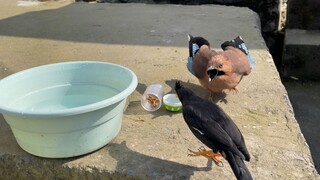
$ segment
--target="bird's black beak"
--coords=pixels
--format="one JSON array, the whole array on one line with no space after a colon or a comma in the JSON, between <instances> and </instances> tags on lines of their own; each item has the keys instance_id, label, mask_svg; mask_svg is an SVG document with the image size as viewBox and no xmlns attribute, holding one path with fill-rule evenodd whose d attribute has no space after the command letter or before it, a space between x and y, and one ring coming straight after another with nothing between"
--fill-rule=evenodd
<instances>
[{"instance_id":1,"label":"bird's black beak","mask_svg":"<svg viewBox=\"0 0 320 180\"><path fill-rule=\"evenodd\" d=\"M183 89L183 84L182 86L180 81L176 81L175 86L175 91L177 91L181 89L182 87Z\"/></svg>"},{"instance_id":2,"label":"bird's black beak","mask_svg":"<svg viewBox=\"0 0 320 180\"><path fill-rule=\"evenodd\" d=\"M210 81L211 81L217 76L223 75L226 74L222 71L219 71L219 70L212 66L210 66L207 71L208 76L209 74Z\"/></svg>"},{"instance_id":3,"label":"bird's black beak","mask_svg":"<svg viewBox=\"0 0 320 180\"><path fill-rule=\"evenodd\" d=\"M179 99L180 100L181 100L181 96L180 92L183 87L183 86L180 81L176 81L175 86L175 90L177 95Z\"/></svg>"},{"instance_id":4,"label":"bird's black beak","mask_svg":"<svg viewBox=\"0 0 320 180\"><path fill-rule=\"evenodd\" d=\"M209 74L210 81L211 81L217 76L219 71L214 67L212 66L210 66L207 71L208 76Z\"/></svg>"}]
</instances>

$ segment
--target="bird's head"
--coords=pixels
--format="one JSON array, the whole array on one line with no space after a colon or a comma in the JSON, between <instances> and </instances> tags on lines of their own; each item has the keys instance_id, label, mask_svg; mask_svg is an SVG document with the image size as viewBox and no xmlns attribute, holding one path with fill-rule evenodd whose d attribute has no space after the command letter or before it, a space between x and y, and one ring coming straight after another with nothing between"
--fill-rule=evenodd
<instances>
[{"instance_id":1,"label":"bird's head","mask_svg":"<svg viewBox=\"0 0 320 180\"><path fill-rule=\"evenodd\" d=\"M216 76L220 76L225 74L226 73L222 70L219 70L219 69L212 66L211 66L207 69L207 73L210 79L210 81L214 79Z\"/></svg>"},{"instance_id":2,"label":"bird's head","mask_svg":"<svg viewBox=\"0 0 320 180\"><path fill-rule=\"evenodd\" d=\"M183 103L186 101L184 100L190 99L188 98L193 97L194 93L189 89L182 86L180 81L177 81L175 84L175 90L178 96L179 100Z\"/></svg>"},{"instance_id":3,"label":"bird's head","mask_svg":"<svg viewBox=\"0 0 320 180\"><path fill-rule=\"evenodd\" d=\"M232 65L231 65L229 60L228 59L224 54L224 52L218 52L213 55L208 66L209 66L207 70L207 74L208 74L211 80L215 78L217 76L225 75L226 73L231 71Z\"/></svg>"}]
</instances>

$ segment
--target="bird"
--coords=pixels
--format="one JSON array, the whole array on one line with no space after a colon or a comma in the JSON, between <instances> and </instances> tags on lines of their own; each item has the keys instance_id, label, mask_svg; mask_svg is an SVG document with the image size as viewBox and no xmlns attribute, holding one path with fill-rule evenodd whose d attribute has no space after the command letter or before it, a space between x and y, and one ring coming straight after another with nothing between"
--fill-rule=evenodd
<instances>
[{"instance_id":1,"label":"bird","mask_svg":"<svg viewBox=\"0 0 320 180\"><path fill-rule=\"evenodd\" d=\"M210 44L207 40L202 37L194 37L190 34L188 35L189 43L189 53L187 65L187 69L197 78L202 86L208 90L214 93L218 93L227 90L233 90L238 92L237 86L245 75L249 75L251 71L255 66L255 62L253 58L249 52L241 36L238 36L234 39L230 41L226 41L220 45L223 51L217 51L211 50Z\"/></svg>"},{"instance_id":2,"label":"bird","mask_svg":"<svg viewBox=\"0 0 320 180\"><path fill-rule=\"evenodd\" d=\"M253 179L244 161L250 161L250 155L246 146L244 138L238 127L228 115L216 104L211 101L201 98L192 91L182 85L180 81L177 81L174 88L178 97L182 104L182 112L184 120L191 131L199 140L211 150L207 150L203 147L200 147L198 152L190 150L190 156L203 156L214 161L217 165L222 162L219 158L220 155L227 160L231 167L235 175L238 180L249 180Z\"/></svg>"}]
</instances>

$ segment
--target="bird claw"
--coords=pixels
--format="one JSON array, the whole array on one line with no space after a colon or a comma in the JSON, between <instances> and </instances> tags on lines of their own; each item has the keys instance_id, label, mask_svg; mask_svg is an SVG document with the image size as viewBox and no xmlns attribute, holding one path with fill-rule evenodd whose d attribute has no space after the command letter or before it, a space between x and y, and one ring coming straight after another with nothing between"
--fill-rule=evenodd
<instances>
[{"instance_id":1,"label":"bird claw","mask_svg":"<svg viewBox=\"0 0 320 180\"><path fill-rule=\"evenodd\" d=\"M239 91L237 87L233 87L235 88L230 89L230 91L234 91L237 95Z\"/></svg>"},{"instance_id":2,"label":"bird claw","mask_svg":"<svg viewBox=\"0 0 320 180\"><path fill-rule=\"evenodd\" d=\"M216 165L220 167L224 167L224 165L222 161L220 160L217 161L213 160Z\"/></svg>"},{"instance_id":3,"label":"bird claw","mask_svg":"<svg viewBox=\"0 0 320 180\"><path fill-rule=\"evenodd\" d=\"M198 150L203 152L207 151L204 146L200 146Z\"/></svg>"},{"instance_id":4,"label":"bird claw","mask_svg":"<svg viewBox=\"0 0 320 180\"><path fill-rule=\"evenodd\" d=\"M208 160L210 159L214 161L217 166L222 167L224 166L222 161L219 159L217 158L222 156L221 153L218 152L216 153L211 150L207 150L204 146L200 146L202 147L199 147L198 152L196 152L192 150L188 149L188 151L191 152L187 155L189 156L203 156L207 158Z\"/></svg>"}]
</instances>

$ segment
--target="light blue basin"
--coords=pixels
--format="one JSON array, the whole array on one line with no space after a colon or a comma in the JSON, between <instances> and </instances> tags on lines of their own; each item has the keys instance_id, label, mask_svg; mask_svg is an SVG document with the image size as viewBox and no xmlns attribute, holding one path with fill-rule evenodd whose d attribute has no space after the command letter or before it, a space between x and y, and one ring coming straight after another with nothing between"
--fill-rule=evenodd
<instances>
[{"instance_id":1,"label":"light blue basin","mask_svg":"<svg viewBox=\"0 0 320 180\"><path fill-rule=\"evenodd\" d=\"M109 63L92 61L79 61L77 62L68 62L46 65L33 68L16 73L0 80L0 111L11 128L16 139L21 148L30 153L37 156L52 158L58 158L71 157L85 154L96 150L102 147L111 141L118 134L121 127L122 117L127 97L134 91L137 86L137 76L129 69L119 65Z\"/></svg>"}]
</instances>

